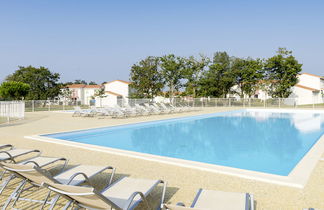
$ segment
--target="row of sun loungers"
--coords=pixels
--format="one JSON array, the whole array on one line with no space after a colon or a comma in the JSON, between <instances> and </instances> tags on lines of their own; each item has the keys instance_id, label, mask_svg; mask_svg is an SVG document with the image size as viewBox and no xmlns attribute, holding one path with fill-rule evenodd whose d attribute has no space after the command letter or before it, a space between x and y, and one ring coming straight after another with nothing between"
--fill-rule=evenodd
<instances>
[{"instance_id":1,"label":"row of sun loungers","mask_svg":"<svg viewBox=\"0 0 324 210\"><path fill-rule=\"evenodd\" d=\"M88 117L92 117L96 116L101 117L107 117L109 116L115 118L122 118L129 117L144 116L151 115L168 114L186 112L192 111L196 111L197 109L193 107L182 105L184 106L178 106L176 107L171 104L157 103L147 104L149 103L143 103L142 105L138 104L136 104L132 107L128 105L121 107L117 105L115 107L97 108L92 108L88 110L84 110L79 107L74 107L74 112L72 116L77 117L75 116Z\"/></svg>"},{"instance_id":2,"label":"row of sun loungers","mask_svg":"<svg viewBox=\"0 0 324 210\"><path fill-rule=\"evenodd\" d=\"M200 189L197 194L191 206L187 207L180 203L176 205L169 204L165 204L164 199L166 191L166 182L159 180L141 179L129 177L124 177L116 181L112 181L115 173L115 168L110 166L77 165L71 168L67 169L67 160L64 158L59 158L42 156L39 150L16 149L9 145L0 145L0 153L8 156L2 155L0 161L0 165L4 172L9 175L3 182L0 195L12 179L18 179L22 181L11 194L1 209L13 208L19 200L35 202L40 202L42 205L41 210L49 206L49 209L53 209L56 205L59 198L62 197L66 200L65 210L73 205L77 208L82 207L88 209L115 209L120 210L133 209L141 203L145 209L152 209L147 200L147 196L159 185L163 186L159 208L171 210L200 209L226 209L237 210L235 209L254 210L254 205L253 196L247 193L234 193ZM33 188L48 188L48 195L42 200L34 200L22 197L23 192ZM109 171L107 178L106 188L100 191L93 187L89 179L105 171ZM49 173L45 166L54 165L58 165L58 163L63 163L59 171L53 175ZM17 161L17 157L21 157L34 154L37 155L22 161ZM54 196L50 195L54 192Z\"/></svg>"}]
</instances>

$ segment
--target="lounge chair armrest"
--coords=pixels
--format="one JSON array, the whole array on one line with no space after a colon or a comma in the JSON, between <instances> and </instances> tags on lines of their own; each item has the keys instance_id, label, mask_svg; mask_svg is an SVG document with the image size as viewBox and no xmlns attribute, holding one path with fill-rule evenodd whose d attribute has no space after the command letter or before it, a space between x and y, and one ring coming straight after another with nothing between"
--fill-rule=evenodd
<instances>
[{"instance_id":1,"label":"lounge chair armrest","mask_svg":"<svg viewBox=\"0 0 324 210\"><path fill-rule=\"evenodd\" d=\"M13 149L13 145L9 144L6 144L2 146L1 149L9 148L10 150Z\"/></svg>"},{"instance_id":2,"label":"lounge chair armrest","mask_svg":"<svg viewBox=\"0 0 324 210\"><path fill-rule=\"evenodd\" d=\"M0 154L3 153L9 156L8 157L8 158L15 163L15 162L12 156L9 152L5 151L0 151Z\"/></svg>"},{"instance_id":3,"label":"lounge chair armrest","mask_svg":"<svg viewBox=\"0 0 324 210\"><path fill-rule=\"evenodd\" d=\"M136 191L138 192L134 192L129 198L126 203L126 204L123 209L125 210L129 209L129 208L131 205L134 199L137 195L140 195L148 210L149 208L150 210L150 207L147 200L145 196L142 192Z\"/></svg>"},{"instance_id":4,"label":"lounge chair armrest","mask_svg":"<svg viewBox=\"0 0 324 210\"><path fill-rule=\"evenodd\" d=\"M185 207L185 204L181 202L179 202L175 205Z\"/></svg>"},{"instance_id":5,"label":"lounge chair armrest","mask_svg":"<svg viewBox=\"0 0 324 210\"><path fill-rule=\"evenodd\" d=\"M22 164L25 165L29 163L33 163L35 166L40 167L38 163L34 161L27 161Z\"/></svg>"},{"instance_id":6,"label":"lounge chair armrest","mask_svg":"<svg viewBox=\"0 0 324 210\"><path fill-rule=\"evenodd\" d=\"M78 172L74 174L70 177L70 178L66 184L69 185L74 179L75 178L80 175L84 177L86 181L87 182L91 185L90 181L86 174L82 172Z\"/></svg>"},{"instance_id":7,"label":"lounge chair armrest","mask_svg":"<svg viewBox=\"0 0 324 210\"><path fill-rule=\"evenodd\" d=\"M110 186L111 182L112 183L113 178L115 174L116 168L111 166L108 166L104 169L107 170L111 169L112 170L111 175L108 181L107 186L107 187Z\"/></svg>"}]
</instances>

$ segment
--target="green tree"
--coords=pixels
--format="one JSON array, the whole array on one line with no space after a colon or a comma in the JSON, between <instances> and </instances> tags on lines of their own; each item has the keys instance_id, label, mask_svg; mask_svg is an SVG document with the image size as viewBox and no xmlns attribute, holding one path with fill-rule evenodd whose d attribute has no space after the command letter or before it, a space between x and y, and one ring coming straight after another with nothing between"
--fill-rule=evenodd
<instances>
[{"instance_id":1,"label":"green tree","mask_svg":"<svg viewBox=\"0 0 324 210\"><path fill-rule=\"evenodd\" d=\"M168 86L170 94L170 95L171 100L174 96L175 91L178 91L182 86L181 79L185 78L184 77L184 73L185 63L184 59L180 57L177 57L173 54L169 54L171 55L166 55L162 57L160 57L161 65L160 63L161 69L161 71L164 82Z\"/></svg>"},{"instance_id":2,"label":"green tree","mask_svg":"<svg viewBox=\"0 0 324 210\"><path fill-rule=\"evenodd\" d=\"M260 81L263 79L263 67L262 60L258 59L246 58L248 59L235 58L237 59L234 59L232 67L234 76L235 78L235 82L238 88L240 97L244 99L244 94L248 95L249 98L255 93L259 86Z\"/></svg>"},{"instance_id":3,"label":"green tree","mask_svg":"<svg viewBox=\"0 0 324 210\"><path fill-rule=\"evenodd\" d=\"M233 73L232 66L233 58L232 58L225 52L216 52L214 55L212 64L210 65L209 66L209 70L205 72L203 76L200 81L200 85L199 94L202 96L227 97L226 96L230 91L231 87L235 84L235 78Z\"/></svg>"},{"instance_id":4,"label":"green tree","mask_svg":"<svg viewBox=\"0 0 324 210\"><path fill-rule=\"evenodd\" d=\"M270 84L269 92L272 97L276 97L285 98L289 96L292 92L291 88L298 83L298 75L302 70L302 64L300 64L292 54L292 51L289 51L285 48L279 48L276 55L266 60L265 65L265 69L266 79L272 82L268 83Z\"/></svg>"},{"instance_id":5,"label":"green tree","mask_svg":"<svg viewBox=\"0 0 324 210\"><path fill-rule=\"evenodd\" d=\"M52 99L59 95L61 86L58 82L61 76L57 73L52 73L48 68L42 67L37 68L30 66L24 67L20 65L18 70L17 70L6 78L6 81L11 81L22 82L30 85L30 90L27 95L25 99L34 100L43 100Z\"/></svg>"},{"instance_id":6,"label":"green tree","mask_svg":"<svg viewBox=\"0 0 324 210\"><path fill-rule=\"evenodd\" d=\"M99 90L96 90L94 96L93 95L92 99L96 99L94 98L99 97L100 103L100 107L102 107L102 98L107 97L106 93L105 95L105 89L103 85Z\"/></svg>"},{"instance_id":7,"label":"green tree","mask_svg":"<svg viewBox=\"0 0 324 210\"><path fill-rule=\"evenodd\" d=\"M196 91L199 85L200 80L203 74L205 69L208 65L210 61L210 59L202 55L200 55L200 59L197 59L192 56L191 56L187 59L185 61L184 78L187 80L185 84L186 90L186 94L193 95L191 96L196 97Z\"/></svg>"},{"instance_id":8,"label":"green tree","mask_svg":"<svg viewBox=\"0 0 324 210\"><path fill-rule=\"evenodd\" d=\"M159 59L156 57L150 56L140 61L138 64L134 64L131 68L130 79L131 83L130 87L134 89L136 91L133 91L132 96L134 97L138 97L142 98L145 97L152 98L157 95L162 91L163 86L163 82L161 73L159 69Z\"/></svg>"},{"instance_id":9,"label":"green tree","mask_svg":"<svg viewBox=\"0 0 324 210\"><path fill-rule=\"evenodd\" d=\"M91 81L87 84L92 85L97 85L97 83L93 81Z\"/></svg>"},{"instance_id":10,"label":"green tree","mask_svg":"<svg viewBox=\"0 0 324 210\"><path fill-rule=\"evenodd\" d=\"M30 85L26 84L27 83L13 81L9 81L7 82L3 82L0 86L0 97L6 100L22 100L28 94L30 89Z\"/></svg>"},{"instance_id":11,"label":"green tree","mask_svg":"<svg viewBox=\"0 0 324 210\"><path fill-rule=\"evenodd\" d=\"M83 80L78 79L74 81L73 84L83 84L87 85L88 83L84 80Z\"/></svg>"}]
</instances>

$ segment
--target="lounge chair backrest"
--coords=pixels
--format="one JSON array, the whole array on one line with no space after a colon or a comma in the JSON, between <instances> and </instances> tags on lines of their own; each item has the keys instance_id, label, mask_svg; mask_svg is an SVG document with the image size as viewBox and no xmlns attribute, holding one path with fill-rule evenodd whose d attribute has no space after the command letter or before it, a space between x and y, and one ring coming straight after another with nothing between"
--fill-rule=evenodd
<instances>
[{"instance_id":1,"label":"lounge chair backrest","mask_svg":"<svg viewBox=\"0 0 324 210\"><path fill-rule=\"evenodd\" d=\"M90 207L98 209L110 209L112 206L117 209L121 209L120 208L107 199L102 195L96 191L95 192L94 188L86 187L75 186L58 184L50 183L52 184L46 183L44 185L53 191L66 196L76 201L81 205L83 206ZM111 205L108 204L110 203Z\"/></svg>"},{"instance_id":2,"label":"lounge chair backrest","mask_svg":"<svg viewBox=\"0 0 324 210\"><path fill-rule=\"evenodd\" d=\"M28 179L29 180L39 185L40 185L44 182L55 182L55 180L43 169L37 168L37 170L35 164L29 163L25 165L16 164L8 163L2 163L4 162L0 163L1 167L11 172L18 174L18 175ZM42 172L42 173L40 172L41 170Z\"/></svg>"},{"instance_id":3,"label":"lounge chair backrest","mask_svg":"<svg viewBox=\"0 0 324 210\"><path fill-rule=\"evenodd\" d=\"M209 209L203 209L193 208L187 207L176 205L168 204L164 204L164 209L169 210L211 210Z\"/></svg>"}]
</instances>

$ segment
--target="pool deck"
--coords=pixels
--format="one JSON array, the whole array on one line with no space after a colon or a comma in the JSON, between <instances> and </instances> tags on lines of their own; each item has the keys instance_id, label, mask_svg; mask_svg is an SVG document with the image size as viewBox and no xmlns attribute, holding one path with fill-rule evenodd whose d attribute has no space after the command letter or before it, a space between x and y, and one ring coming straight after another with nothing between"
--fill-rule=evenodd
<instances>
[{"instance_id":1,"label":"pool deck","mask_svg":"<svg viewBox=\"0 0 324 210\"><path fill-rule=\"evenodd\" d=\"M137 177L155 179L162 179L168 182L167 197L167 202L172 203L183 202L188 205L192 202L196 193L199 188L238 192L248 192L253 194L256 201L256 209L282 210L291 209L293 210L311 207L319 209L324 209L324 161L318 161L309 178L304 188L298 188L269 183L230 175L192 168L178 166L161 162L149 161L144 159L132 158L122 155L108 153L81 148L32 140L23 137L47 133L63 132L67 131L140 122L216 112L231 110L236 108L207 108L199 112L183 113L178 114L142 117L123 119L106 119L71 117L70 114L54 112L43 112L27 113L25 120L13 122L11 125L4 124L0 125L0 143L11 143L17 147L39 149L43 151L43 155L52 156L62 156L70 159L70 164L82 163L86 164L107 165L116 166L118 175L129 175L133 177ZM0 203L2 203L8 193L4 193L0 198ZM158 192L153 192L152 201L158 196Z\"/></svg>"}]
</instances>

